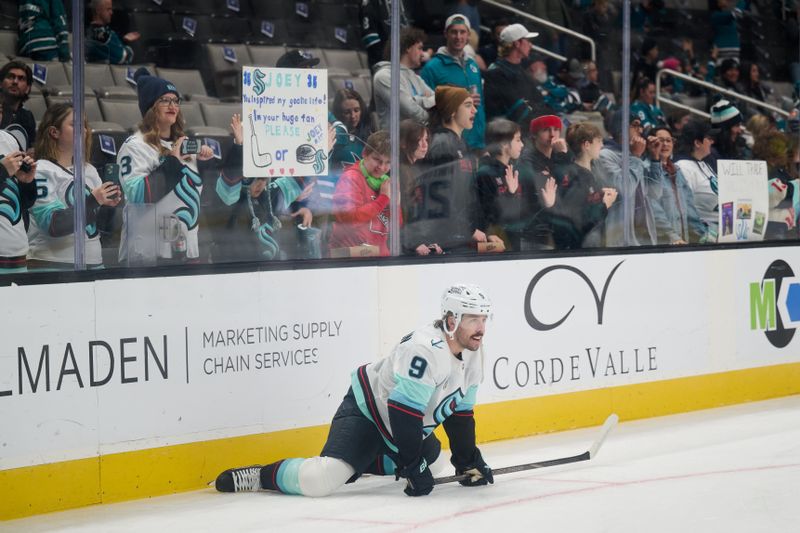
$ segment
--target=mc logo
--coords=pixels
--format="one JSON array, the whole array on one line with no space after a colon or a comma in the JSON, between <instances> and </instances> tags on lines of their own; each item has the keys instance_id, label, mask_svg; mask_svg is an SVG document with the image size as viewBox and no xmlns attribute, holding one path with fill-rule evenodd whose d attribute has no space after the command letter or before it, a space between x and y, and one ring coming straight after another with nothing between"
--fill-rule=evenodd
<instances>
[{"instance_id":1,"label":"mc logo","mask_svg":"<svg viewBox=\"0 0 800 533\"><path fill-rule=\"evenodd\" d=\"M762 282L754 282L749 284L750 310L750 330L763 330L768 341L777 348L782 348L788 345L795 333L795 327L786 327L800 325L800 281L795 276L790 266L784 260L776 260L767 268Z\"/></svg>"}]
</instances>

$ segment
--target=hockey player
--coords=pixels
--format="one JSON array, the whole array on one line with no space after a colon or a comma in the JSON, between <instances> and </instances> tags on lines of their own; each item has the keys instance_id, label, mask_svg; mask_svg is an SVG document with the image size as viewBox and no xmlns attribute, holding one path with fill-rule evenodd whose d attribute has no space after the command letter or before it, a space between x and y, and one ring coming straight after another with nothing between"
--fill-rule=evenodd
<instances>
[{"instance_id":1,"label":"hockey player","mask_svg":"<svg viewBox=\"0 0 800 533\"><path fill-rule=\"evenodd\" d=\"M181 150L187 138L184 133L185 123L180 107L181 97L176 87L169 81L150 75L146 68L138 68L134 75L137 85L138 102L143 118L136 132L124 142L118 153L117 161L120 166L120 179L128 204L155 204L157 224L164 224L165 219L177 220L177 236L159 249L159 258L172 259L175 253L185 254L188 260L199 258L198 227L202 182L196 162L212 159L213 155L211 148L205 145L193 150ZM120 261L128 257L127 213L123 220L120 248ZM139 238L154 239L155 235L146 235Z\"/></svg>"},{"instance_id":2,"label":"hockey player","mask_svg":"<svg viewBox=\"0 0 800 533\"><path fill-rule=\"evenodd\" d=\"M215 485L219 492L255 491L263 489L315 497L328 495L347 482L355 481L362 473L392 474L406 479L405 493L410 496L423 496L432 492L434 481L430 467L440 453L440 444L433 431L439 424L443 424L451 445L451 461L457 473L469 475L459 483L466 486L493 484L492 470L485 462L475 444L475 426L473 411L478 386L483 376L482 342L491 305L483 290L475 286L458 284L447 289L443 295L441 319L404 337L387 358L357 368L351 375L351 386L333 418L327 441L319 456L307 459L286 459L268 465L229 469L218 475Z\"/></svg>"}]
</instances>

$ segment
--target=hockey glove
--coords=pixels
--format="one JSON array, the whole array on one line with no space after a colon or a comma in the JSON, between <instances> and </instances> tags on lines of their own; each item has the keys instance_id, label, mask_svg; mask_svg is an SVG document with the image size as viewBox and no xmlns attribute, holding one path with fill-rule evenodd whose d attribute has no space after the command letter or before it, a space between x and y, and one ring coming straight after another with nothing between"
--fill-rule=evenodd
<instances>
[{"instance_id":1,"label":"hockey glove","mask_svg":"<svg viewBox=\"0 0 800 533\"><path fill-rule=\"evenodd\" d=\"M407 496L422 496L427 495L433 490L434 484L433 476L424 457L420 457L416 461L400 470L395 471L397 478L402 477L407 479L407 485L404 491Z\"/></svg>"},{"instance_id":2,"label":"hockey glove","mask_svg":"<svg viewBox=\"0 0 800 533\"><path fill-rule=\"evenodd\" d=\"M451 462L455 467L457 475L467 474L471 476L458 482L464 486L477 486L493 484L493 477L492 470L484 461L478 448L475 449L472 459L467 465L458 465L451 457Z\"/></svg>"}]
</instances>

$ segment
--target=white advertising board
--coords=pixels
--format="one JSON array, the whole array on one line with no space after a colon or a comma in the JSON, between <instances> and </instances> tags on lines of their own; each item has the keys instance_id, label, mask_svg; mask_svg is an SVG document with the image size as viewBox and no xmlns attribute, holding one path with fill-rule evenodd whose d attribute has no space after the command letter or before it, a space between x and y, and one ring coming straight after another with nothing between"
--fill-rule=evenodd
<instances>
[{"instance_id":1,"label":"white advertising board","mask_svg":"<svg viewBox=\"0 0 800 533\"><path fill-rule=\"evenodd\" d=\"M441 292L450 284L463 281L483 286L495 304L487 335L484 379L478 403L498 402L796 362L800 362L794 326L800 322L800 249L778 248L381 267L365 267L104 281L90 283L0 288L4 329L0 342L0 470L152 447L327 424L348 386L350 371L387 353L405 333L438 317Z\"/></svg>"},{"instance_id":2,"label":"white advertising board","mask_svg":"<svg viewBox=\"0 0 800 533\"><path fill-rule=\"evenodd\" d=\"M243 71L243 114L242 121L243 129L244 177L266 177L327 175L328 127L327 70L321 69L268 68L244 66Z\"/></svg>"}]
</instances>

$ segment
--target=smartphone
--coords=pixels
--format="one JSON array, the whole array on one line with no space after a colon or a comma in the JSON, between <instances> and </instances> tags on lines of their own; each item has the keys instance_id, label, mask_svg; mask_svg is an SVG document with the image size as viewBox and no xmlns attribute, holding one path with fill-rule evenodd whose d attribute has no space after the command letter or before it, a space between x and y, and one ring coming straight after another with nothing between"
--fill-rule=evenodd
<instances>
[{"instance_id":1,"label":"smartphone","mask_svg":"<svg viewBox=\"0 0 800 533\"><path fill-rule=\"evenodd\" d=\"M187 139L182 142L180 154L184 155L199 154L201 147L199 140L195 139Z\"/></svg>"},{"instance_id":2,"label":"smartphone","mask_svg":"<svg viewBox=\"0 0 800 533\"><path fill-rule=\"evenodd\" d=\"M101 178L103 182L110 182L120 187L120 165L114 163L110 163L105 165L103 170L103 174ZM111 198L116 199L117 195Z\"/></svg>"}]
</instances>

